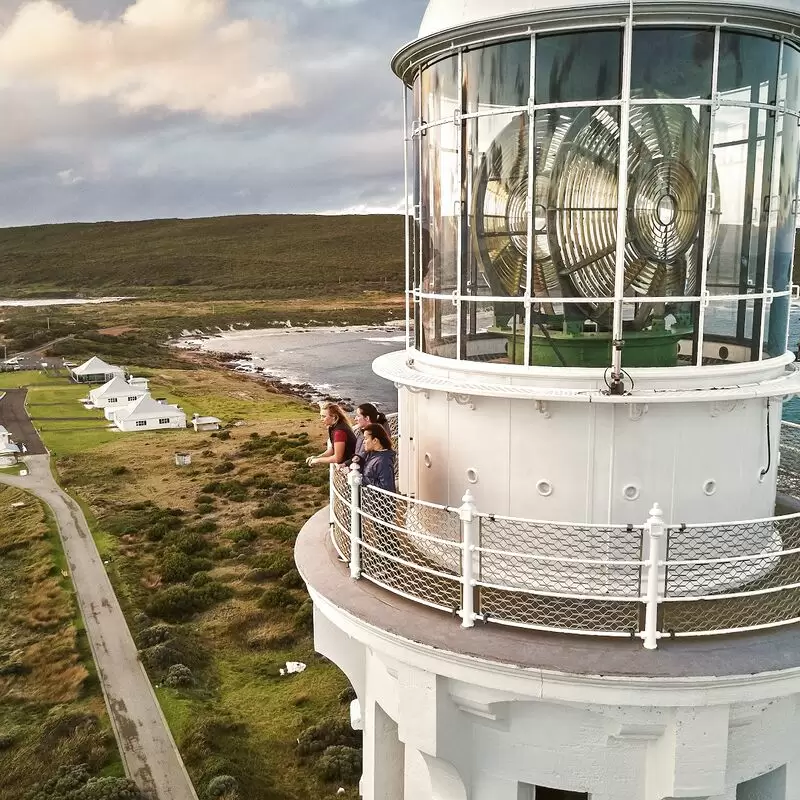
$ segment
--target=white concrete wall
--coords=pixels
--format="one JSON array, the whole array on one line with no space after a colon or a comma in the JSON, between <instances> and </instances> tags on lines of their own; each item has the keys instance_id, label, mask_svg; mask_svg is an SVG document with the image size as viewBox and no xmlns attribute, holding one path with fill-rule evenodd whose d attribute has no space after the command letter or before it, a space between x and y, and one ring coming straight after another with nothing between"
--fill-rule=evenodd
<instances>
[{"instance_id":1,"label":"white concrete wall","mask_svg":"<svg viewBox=\"0 0 800 800\"><path fill-rule=\"evenodd\" d=\"M186 419L184 415L177 415L166 413L163 418L169 417L170 421L167 425L159 423L159 418L153 418L147 419L147 426L139 427L136 426L136 420L131 417L115 423L123 432L150 431L164 429L182 429L186 427Z\"/></svg>"},{"instance_id":2,"label":"white concrete wall","mask_svg":"<svg viewBox=\"0 0 800 800\"><path fill-rule=\"evenodd\" d=\"M641 406L555 402L542 405L527 399L470 397L471 406L459 403L442 392L412 393L404 389L400 392L404 421L400 446L403 480L420 499L456 506L469 485L481 511L527 518L602 523L644 523L654 502L661 504L668 522L703 522L757 518L773 515L780 428L781 402L771 400L771 469L762 481L759 473L767 465L766 399L744 399L734 403L687 403ZM467 472L474 469L478 480L471 485Z\"/></svg>"},{"instance_id":3,"label":"white concrete wall","mask_svg":"<svg viewBox=\"0 0 800 800\"><path fill-rule=\"evenodd\" d=\"M768 699L752 700L766 690L757 676L713 680L713 690L698 691L684 680L660 680L652 688L644 681L602 692L575 676L572 690L560 682L560 697L545 698L540 675L519 670L511 681L483 661L467 667L463 659L437 650L435 657L385 635L359 634L336 610L315 608L316 648L343 668L356 689L365 712L363 799L372 800L517 800L522 786L542 786L587 793L592 800L667 800L671 798L722 800L800 800L800 719L797 681L771 686ZM737 785L785 766L778 777L754 784L760 793L737 794Z\"/></svg>"}]
</instances>

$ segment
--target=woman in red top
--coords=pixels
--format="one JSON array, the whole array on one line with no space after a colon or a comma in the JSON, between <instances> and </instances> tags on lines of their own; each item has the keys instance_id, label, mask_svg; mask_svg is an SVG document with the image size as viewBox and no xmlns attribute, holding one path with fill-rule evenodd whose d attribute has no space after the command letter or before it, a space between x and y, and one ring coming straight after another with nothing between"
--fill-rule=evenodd
<instances>
[{"instance_id":1,"label":"woman in red top","mask_svg":"<svg viewBox=\"0 0 800 800\"><path fill-rule=\"evenodd\" d=\"M345 414L337 404L331 402L327 402L320 405L320 415L322 422L328 427L328 447L324 453L318 456L310 457L305 462L310 466L318 464L342 464L352 459L356 448L356 439Z\"/></svg>"}]
</instances>

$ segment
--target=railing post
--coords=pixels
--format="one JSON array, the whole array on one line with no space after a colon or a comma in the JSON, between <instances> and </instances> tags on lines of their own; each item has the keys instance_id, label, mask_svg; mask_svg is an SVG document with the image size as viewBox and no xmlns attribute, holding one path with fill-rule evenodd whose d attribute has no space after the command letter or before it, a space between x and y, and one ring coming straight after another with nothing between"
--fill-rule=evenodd
<instances>
[{"instance_id":1,"label":"railing post","mask_svg":"<svg viewBox=\"0 0 800 800\"><path fill-rule=\"evenodd\" d=\"M649 554L647 564L648 570L647 579L644 642L644 647L651 650L657 648L658 632L658 609L661 586L661 572L662 542L665 532L663 512L659 505L655 503L650 511L650 516L645 525L645 531L648 537L649 545Z\"/></svg>"},{"instance_id":2,"label":"railing post","mask_svg":"<svg viewBox=\"0 0 800 800\"><path fill-rule=\"evenodd\" d=\"M329 526L333 529L336 520L334 502L335 504L334 477L334 473L335 467L332 463L329 467Z\"/></svg>"},{"instance_id":3,"label":"railing post","mask_svg":"<svg viewBox=\"0 0 800 800\"><path fill-rule=\"evenodd\" d=\"M362 478L358 463L351 464L348 480L351 491L350 509L351 513L350 526L350 575L352 579L359 579L361 575L361 531L362 527L361 508L361 492Z\"/></svg>"},{"instance_id":4,"label":"railing post","mask_svg":"<svg viewBox=\"0 0 800 800\"><path fill-rule=\"evenodd\" d=\"M478 541L478 529L479 521L473 495L468 488L462 499L462 504L458 511L461 522L462 554L462 608L460 614L462 618L462 627L469 628L474 626L474 582L475 578L474 561L474 549Z\"/></svg>"}]
</instances>

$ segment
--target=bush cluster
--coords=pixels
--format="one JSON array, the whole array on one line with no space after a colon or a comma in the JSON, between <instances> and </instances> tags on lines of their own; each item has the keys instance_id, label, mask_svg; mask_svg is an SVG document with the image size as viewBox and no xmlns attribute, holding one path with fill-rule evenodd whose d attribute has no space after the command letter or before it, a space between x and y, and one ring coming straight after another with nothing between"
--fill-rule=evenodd
<instances>
[{"instance_id":1,"label":"bush cluster","mask_svg":"<svg viewBox=\"0 0 800 800\"><path fill-rule=\"evenodd\" d=\"M253 560L253 567L262 571L264 577L272 579L281 577L294 568L294 562L290 555L281 551L277 551L259 556Z\"/></svg>"},{"instance_id":2,"label":"bush cluster","mask_svg":"<svg viewBox=\"0 0 800 800\"><path fill-rule=\"evenodd\" d=\"M206 610L218 602L229 599L233 593L230 587L210 579L200 585L191 585L179 584L167 587L156 592L147 605L146 610L150 616L169 621L179 621L187 619L195 613Z\"/></svg>"},{"instance_id":3,"label":"bush cluster","mask_svg":"<svg viewBox=\"0 0 800 800\"><path fill-rule=\"evenodd\" d=\"M177 663L170 666L164 681L164 685L174 688L190 686L194 684L194 677L190 668L181 663Z\"/></svg>"},{"instance_id":4,"label":"bush cluster","mask_svg":"<svg viewBox=\"0 0 800 800\"><path fill-rule=\"evenodd\" d=\"M353 747L334 745L326 749L316 765L317 770L322 778L327 781L338 781L351 784L355 784L360 778L362 771L362 750Z\"/></svg>"},{"instance_id":5,"label":"bush cluster","mask_svg":"<svg viewBox=\"0 0 800 800\"><path fill-rule=\"evenodd\" d=\"M307 756L322 753L330 746L343 746L353 748L361 748L362 734L358 731L354 731L347 720L335 717L328 717L302 731L297 740L296 751L299 756Z\"/></svg>"},{"instance_id":6,"label":"bush cluster","mask_svg":"<svg viewBox=\"0 0 800 800\"><path fill-rule=\"evenodd\" d=\"M273 500L258 506L253 512L254 518L274 517L289 516L293 513L293 509L289 504L282 500Z\"/></svg>"},{"instance_id":7,"label":"bush cluster","mask_svg":"<svg viewBox=\"0 0 800 800\"><path fill-rule=\"evenodd\" d=\"M26 800L142 800L143 796L131 780L121 778L103 777L93 777L85 764L60 767L55 776L40 784L28 794Z\"/></svg>"}]
</instances>

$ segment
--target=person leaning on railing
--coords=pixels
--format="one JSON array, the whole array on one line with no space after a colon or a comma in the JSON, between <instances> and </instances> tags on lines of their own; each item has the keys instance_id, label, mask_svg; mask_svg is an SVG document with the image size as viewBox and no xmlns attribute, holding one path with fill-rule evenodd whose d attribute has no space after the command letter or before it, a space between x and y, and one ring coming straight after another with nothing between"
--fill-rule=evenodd
<instances>
[{"instance_id":1,"label":"person leaning on railing","mask_svg":"<svg viewBox=\"0 0 800 800\"><path fill-rule=\"evenodd\" d=\"M391 438L382 425L378 424L371 424L363 428L363 435L365 455L362 471L362 486L373 486L394 493L396 492L394 466L395 454L392 448Z\"/></svg>"},{"instance_id":2,"label":"person leaning on railing","mask_svg":"<svg viewBox=\"0 0 800 800\"><path fill-rule=\"evenodd\" d=\"M330 402L320 403L320 419L328 428L328 446L324 453L317 456L312 456L306 459L306 464L310 466L321 464L342 464L351 460L355 454L356 444L356 438L344 412L337 404Z\"/></svg>"},{"instance_id":3,"label":"person leaning on railing","mask_svg":"<svg viewBox=\"0 0 800 800\"><path fill-rule=\"evenodd\" d=\"M361 403L356 409L354 416L354 433L356 436L356 448L352 461L363 464L365 453L363 436L363 432L366 427L373 424L378 424L382 426L391 437L391 432L386 415L381 412L371 403ZM345 465L349 467L350 461L346 461Z\"/></svg>"}]
</instances>

